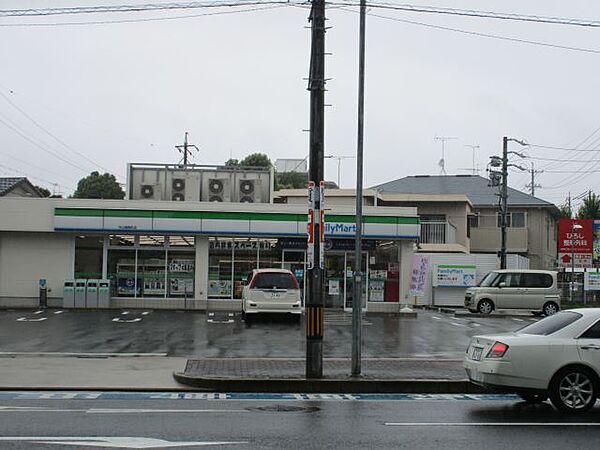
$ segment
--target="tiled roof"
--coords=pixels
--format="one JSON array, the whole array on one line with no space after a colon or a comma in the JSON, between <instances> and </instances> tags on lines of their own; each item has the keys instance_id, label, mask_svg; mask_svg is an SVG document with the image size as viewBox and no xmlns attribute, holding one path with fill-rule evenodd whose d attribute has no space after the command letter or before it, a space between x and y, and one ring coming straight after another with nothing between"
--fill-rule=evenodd
<instances>
[{"instance_id":1,"label":"tiled roof","mask_svg":"<svg viewBox=\"0 0 600 450\"><path fill-rule=\"evenodd\" d=\"M498 196L499 188L488 186L489 180L477 175L449 175L441 176L420 175L416 176L409 176L372 187L383 193L428 194L462 194L468 197L474 207L493 207L498 205L499 198ZM528 207L534 206L556 208L552 203L546 201L509 187L508 192L508 205Z\"/></svg>"},{"instance_id":2,"label":"tiled roof","mask_svg":"<svg viewBox=\"0 0 600 450\"><path fill-rule=\"evenodd\" d=\"M14 188L17 184L21 183L22 181L27 179L24 177L0 177L0 196L4 195Z\"/></svg>"}]
</instances>

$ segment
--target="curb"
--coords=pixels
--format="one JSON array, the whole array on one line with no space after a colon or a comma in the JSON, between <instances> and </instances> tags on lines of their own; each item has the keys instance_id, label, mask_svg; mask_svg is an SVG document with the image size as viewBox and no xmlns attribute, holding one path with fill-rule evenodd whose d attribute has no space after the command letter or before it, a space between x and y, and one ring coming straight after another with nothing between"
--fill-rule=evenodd
<instances>
[{"instance_id":1,"label":"curb","mask_svg":"<svg viewBox=\"0 0 600 450\"><path fill-rule=\"evenodd\" d=\"M244 392L299 393L398 393L449 394L480 394L488 391L465 380L433 379L399 379L395 380L383 379L307 379L303 378L289 379L263 378L259 379L190 377L181 372L173 372L176 382L197 388L219 392Z\"/></svg>"}]
</instances>

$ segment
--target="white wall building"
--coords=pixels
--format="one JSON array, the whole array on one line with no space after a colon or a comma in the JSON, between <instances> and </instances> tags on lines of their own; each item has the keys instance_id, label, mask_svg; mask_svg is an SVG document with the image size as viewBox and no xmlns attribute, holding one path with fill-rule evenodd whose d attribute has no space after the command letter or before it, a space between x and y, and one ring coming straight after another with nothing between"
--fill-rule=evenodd
<instances>
[{"instance_id":1,"label":"white wall building","mask_svg":"<svg viewBox=\"0 0 600 450\"><path fill-rule=\"evenodd\" d=\"M306 205L147 201L143 200L108 200L0 198L0 307L29 307L38 305L39 279L47 280L49 306L62 306L64 281L76 279L107 279L111 281L111 308L239 309L242 283L253 268L280 267L291 269L304 286L306 269ZM419 237L420 227L416 208L384 207L364 207L364 259L367 275L363 297L367 311L394 312L408 300L409 280L414 243ZM347 206L333 206L326 216L325 307L349 309L354 263L354 208Z\"/></svg>"}]
</instances>

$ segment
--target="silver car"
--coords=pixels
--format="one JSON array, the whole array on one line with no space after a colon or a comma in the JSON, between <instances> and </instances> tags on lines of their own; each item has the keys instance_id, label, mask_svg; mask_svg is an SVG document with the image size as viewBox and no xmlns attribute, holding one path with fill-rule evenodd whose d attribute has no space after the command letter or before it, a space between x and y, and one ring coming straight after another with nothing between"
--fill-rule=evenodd
<instances>
[{"instance_id":1,"label":"silver car","mask_svg":"<svg viewBox=\"0 0 600 450\"><path fill-rule=\"evenodd\" d=\"M464 305L469 311L487 314L499 309L522 309L534 312L540 312L546 315L552 315L560 310L560 293L557 283L557 273L553 271L535 270L496 270L487 274L482 280L479 285L466 290Z\"/></svg>"}]
</instances>

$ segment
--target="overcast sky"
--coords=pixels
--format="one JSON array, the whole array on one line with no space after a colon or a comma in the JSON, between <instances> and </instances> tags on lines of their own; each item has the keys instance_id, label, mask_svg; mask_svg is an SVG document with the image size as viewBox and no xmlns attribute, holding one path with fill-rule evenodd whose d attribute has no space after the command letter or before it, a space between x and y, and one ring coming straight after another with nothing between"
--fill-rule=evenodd
<instances>
[{"instance_id":1,"label":"overcast sky","mask_svg":"<svg viewBox=\"0 0 600 450\"><path fill-rule=\"evenodd\" d=\"M13 104L0 95L0 175L27 174L35 182L49 188L54 181L63 193L72 193L78 179L91 171L107 169L124 179L126 162L178 162L174 145L181 144L185 130L200 150L193 161L200 164L221 164L230 157L239 158L257 150L275 158L302 158L308 154L308 125L309 95L306 89L310 42L306 9L286 6L266 10L165 21L77 26L25 27L1 26L10 24L100 21L205 14L205 10L93 15L40 18L0 18L0 90ZM600 118L598 111L600 53L581 52L486 38L368 16L367 21L365 147L365 186L369 186L409 175L440 173L441 143L434 141L435 135L457 137L446 143L446 169L449 174L470 173L473 151L465 145L477 145L476 164L483 176L489 156L500 153L503 134L533 143L568 148L580 145L582 149L600 148ZM327 78L326 153L336 155L354 155L356 148L358 14L329 8L326 72ZM388 11L373 8L372 14L471 31L600 51L600 29ZM595 0L467 1L427 1L428 5L600 20L600 4ZM565 174L549 172L600 168L600 163L571 163L515 158L514 163L547 169L537 177L537 195L558 204L571 192L574 196L588 189L600 191L600 174ZM0 0L0 10L13 8L136 3L132 0ZM600 161L596 153L530 148L528 154L535 157ZM342 187L351 187L355 179L355 160L342 161ZM510 173L510 185L522 190L529 179L528 174ZM336 180L338 163L327 161L326 178ZM15 108L14 104L58 139L52 138ZM39 148L62 154L72 166Z\"/></svg>"}]
</instances>

